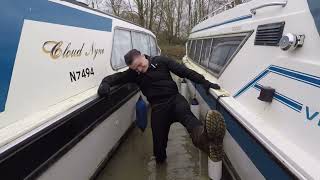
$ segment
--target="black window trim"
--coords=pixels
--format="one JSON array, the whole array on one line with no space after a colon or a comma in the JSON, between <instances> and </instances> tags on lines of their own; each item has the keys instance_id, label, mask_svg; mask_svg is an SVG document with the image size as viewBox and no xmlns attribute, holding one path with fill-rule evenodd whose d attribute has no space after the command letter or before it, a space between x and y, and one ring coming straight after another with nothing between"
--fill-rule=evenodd
<instances>
[{"instance_id":1,"label":"black window trim","mask_svg":"<svg viewBox=\"0 0 320 180\"><path fill-rule=\"evenodd\" d=\"M231 37L235 37L243 35L245 36L235 51L230 57L219 73L219 74L212 72L208 66L209 64L209 60L206 66L201 65L201 61L198 61L198 62L191 58L192 57L187 56L191 61L203 68L208 72L217 78L219 78L228 66L232 61L237 54L239 52L250 37L253 34L254 30L250 30L252 31L247 31L234 33L222 34L211 36L206 36L194 38L187 39L193 41L209 39L211 38L211 41L210 50L212 49L213 39L220 38ZM209 57L211 57L211 55L212 51L210 51Z\"/></svg>"}]
</instances>

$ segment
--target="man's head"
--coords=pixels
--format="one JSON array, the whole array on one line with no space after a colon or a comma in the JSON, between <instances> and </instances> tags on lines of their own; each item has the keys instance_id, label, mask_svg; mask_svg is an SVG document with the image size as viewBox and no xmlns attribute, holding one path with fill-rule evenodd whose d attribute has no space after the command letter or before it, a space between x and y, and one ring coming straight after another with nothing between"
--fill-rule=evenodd
<instances>
[{"instance_id":1,"label":"man's head","mask_svg":"<svg viewBox=\"0 0 320 180\"><path fill-rule=\"evenodd\" d=\"M125 62L129 67L131 69L137 71L135 72L145 73L147 70L149 66L149 62L141 52L135 49L132 49L124 56Z\"/></svg>"}]
</instances>

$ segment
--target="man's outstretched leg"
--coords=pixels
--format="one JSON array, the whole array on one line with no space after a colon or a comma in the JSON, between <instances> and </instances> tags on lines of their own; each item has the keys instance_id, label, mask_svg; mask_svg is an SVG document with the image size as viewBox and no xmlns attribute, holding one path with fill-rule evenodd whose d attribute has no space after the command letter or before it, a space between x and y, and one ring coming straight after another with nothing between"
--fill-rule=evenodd
<instances>
[{"instance_id":1,"label":"man's outstretched leg","mask_svg":"<svg viewBox=\"0 0 320 180\"><path fill-rule=\"evenodd\" d=\"M195 146L207 153L210 159L214 161L221 161L223 154L223 139L225 134L226 128L224 120L221 114L217 111L213 110L209 110L206 116L204 125L195 117L191 111L188 103L184 97L180 95L178 95L175 102L175 112L176 118L180 123L184 125L188 131L190 135Z\"/></svg>"}]
</instances>

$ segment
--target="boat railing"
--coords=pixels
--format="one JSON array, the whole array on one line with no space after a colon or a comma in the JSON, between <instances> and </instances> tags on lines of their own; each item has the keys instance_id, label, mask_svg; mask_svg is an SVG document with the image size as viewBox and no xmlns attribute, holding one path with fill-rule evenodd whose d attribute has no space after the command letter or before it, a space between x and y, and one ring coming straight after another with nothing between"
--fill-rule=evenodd
<instances>
[{"instance_id":1,"label":"boat railing","mask_svg":"<svg viewBox=\"0 0 320 180\"><path fill-rule=\"evenodd\" d=\"M229 1L218 8L215 9L211 12L201 19L200 20L199 22L201 22L211 17L221 13L236 6L240 3L245 3L250 1L252 0L229 0Z\"/></svg>"}]
</instances>

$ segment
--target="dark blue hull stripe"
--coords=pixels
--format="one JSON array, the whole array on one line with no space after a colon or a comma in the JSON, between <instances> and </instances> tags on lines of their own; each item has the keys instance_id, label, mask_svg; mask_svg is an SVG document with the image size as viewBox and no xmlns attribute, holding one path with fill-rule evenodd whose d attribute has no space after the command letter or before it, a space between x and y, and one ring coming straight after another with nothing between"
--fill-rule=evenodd
<instances>
[{"instance_id":1,"label":"dark blue hull stripe","mask_svg":"<svg viewBox=\"0 0 320 180\"><path fill-rule=\"evenodd\" d=\"M246 15L238 17L225 21L221 23L214 24L204 28L190 32L193 33L198 32L204 30L219 26L235 22L247 19L252 18L252 16L253 15L250 14Z\"/></svg>"},{"instance_id":2,"label":"dark blue hull stripe","mask_svg":"<svg viewBox=\"0 0 320 180\"><path fill-rule=\"evenodd\" d=\"M256 83L257 83L263 78L270 73L274 73L288 78L292 79L311 85L319 88L320 86L320 77L315 76L301 72L292 70L285 68L273 65L271 65L242 88L234 95L235 98L239 96L251 87L254 87Z\"/></svg>"},{"instance_id":3,"label":"dark blue hull stripe","mask_svg":"<svg viewBox=\"0 0 320 180\"><path fill-rule=\"evenodd\" d=\"M227 110L220 105L218 108L216 107L217 103L215 98L206 94L205 90L201 86L197 85L196 88L199 93L211 109L218 109L223 116L226 122L228 131L233 138L240 146L253 163L263 176L267 179L281 180L296 179L296 177L280 163L280 161L274 156L257 140L253 137L251 133L244 128Z\"/></svg>"},{"instance_id":4,"label":"dark blue hull stripe","mask_svg":"<svg viewBox=\"0 0 320 180\"><path fill-rule=\"evenodd\" d=\"M25 19L63 25L83 28L95 30L111 32L112 28L112 19L92 14L46 0L30 0L26 1L12 0L5 0L1 3L0 18L0 25L1 23L0 34L1 38L0 45L0 112L4 111L10 84L14 64L23 24ZM46 29L44 28L42 33L48 33ZM33 59L29 59L30 62Z\"/></svg>"}]
</instances>

